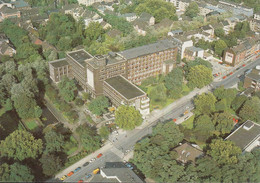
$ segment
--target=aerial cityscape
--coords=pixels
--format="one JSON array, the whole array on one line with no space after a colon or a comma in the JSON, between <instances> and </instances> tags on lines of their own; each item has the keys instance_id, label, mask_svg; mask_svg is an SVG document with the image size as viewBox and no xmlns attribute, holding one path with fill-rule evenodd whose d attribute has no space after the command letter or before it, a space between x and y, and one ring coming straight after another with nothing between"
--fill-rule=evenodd
<instances>
[{"instance_id":1,"label":"aerial cityscape","mask_svg":"<svg viewBox=\"0 0 260 183\"><path fill-rule=\"evenodd\" d=\"M0 182L73 182L77 183L98 182L152 183L159 182L235 182L260 182L260 0L66 0L0 0Z\"/></svg>"}]
</instances>

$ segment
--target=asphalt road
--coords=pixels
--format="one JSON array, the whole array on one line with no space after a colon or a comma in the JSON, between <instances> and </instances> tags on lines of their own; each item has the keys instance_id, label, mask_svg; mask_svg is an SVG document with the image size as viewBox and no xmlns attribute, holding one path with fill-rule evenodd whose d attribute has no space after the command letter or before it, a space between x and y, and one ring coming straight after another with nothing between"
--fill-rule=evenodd
<instances>
[{"instance_id":1,"label":"asphalt road","mask_svg":"<svg viewBox=\"0 0 260 183\"><path fill-rule=\"evenodd\" d=\"M125 132L120 133L118 136L114 135L110 138L111 142L112 143L106 144L112 147L104 152L103 151L103 156L87 166L82 168L81 170L65 180L65 182L76 182L80 180L89 181L85 179L85 175L91 173L95 169L99 167L104 167L105 162L115 162L122 161L125 154L127 150L132 150L135 144L140 140L152 132L152 127L158 123L170 119L179 118L182 113L188 109L190 110L194 108L192 101L194 99L188 99L183 102L179 105L174 107L174 109L160 117L160 116L156 119L152 121L148 125L141 129L136 129L131 131ZM251 63L248 63L245 67L241 67L240 69L235 71L232 75L229 76L225 79L218 82L213 82L212 87L208 89L213 89L222 85L227 88L234 86L239 80L238 76L243 75L246 70L253 68L257 65L260 65L260 59L259 59ZM82 159L78 164L83 164Z\"/></svg>"}]
</instances>

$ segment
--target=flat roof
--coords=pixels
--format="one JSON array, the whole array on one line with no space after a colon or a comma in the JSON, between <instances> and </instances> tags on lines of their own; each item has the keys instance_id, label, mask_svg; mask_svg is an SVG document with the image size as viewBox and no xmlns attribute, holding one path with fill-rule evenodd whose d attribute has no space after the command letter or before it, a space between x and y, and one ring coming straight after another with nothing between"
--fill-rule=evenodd
<instances>
[{"instance_id":1,"label":"flat roof","mask_svg":"<svg viewBox=\"0 0 260 183\"><path fill-rule=\"evenodd\" d=\"M258 81L260 81L260 75L259 75L255 73L249 72L251 73L249 73L245 76L248 77L251 79Z\"/></svg>"},{"instance_id":2,"label":"flat roof","mask_svg":"<svg viewBox=\"0 0 260 183\"><path fill-rule=\"evenodd\" d=\"M242 150L247 149L245 148L253 142L256 138L260 136L260 125L249 120L248 120L243 124L239 127L239 128L229 135L226 139L227 140L233 141L235 144L236 145L242 149ZM247 127L251 127L250 129L246 129L243 127L249 128Z\"/></svg>"},{"instance_id":3,"label":"flat roof","mask_svg":"<svg viewBox=\"0 0 260 183\"><path fill-rule=\"evenodd\" d=\"M168 49L177 47L177 46L174 42L167 39L165 39L152 44L145 45L140 47L132 48L124 51L118 52L127 59L131 59L150 54L166 50Z\"/></svg>"},{"instance_id":4,"label":"flat roof","mask_svg":"<svg viewBox=\"0 0 260 183\"><path fill-rule=\"evenodd\" d=\"M85 67L86 63L85 64L85 60L92 58L93 58L93 56L84 50L82 49L74 51L67 53L67 55L68 55L74 60L84 67Z\"/></svg>"},{"instance_id":5,"label":"flat roof","mask_svg":"<svg viewBox=\"0 0 260 183\"><path fill-rule=\"evenodd\" d=\"M113 77L106 80L104 81L108 84L113 88L119 93L127 99L129 100L139 96L141 96L145 94L145 92L144 92L136 86L128 81L128 80L121 76L115 76L117 77Z\"/></svg>"},{"instance_id":6,"label":"flat roof","mask_svg":"<svg viewBox=\"0 0 260 183\"><path fill-rule=\"evenodd\" d=\"M62 58L64 59L61 59L49 62L49 64L50 64L54 67L56 68L61 67L66 65L70 65L69 64L66 59L67 58Z\"/></svg>"}]
</instances>

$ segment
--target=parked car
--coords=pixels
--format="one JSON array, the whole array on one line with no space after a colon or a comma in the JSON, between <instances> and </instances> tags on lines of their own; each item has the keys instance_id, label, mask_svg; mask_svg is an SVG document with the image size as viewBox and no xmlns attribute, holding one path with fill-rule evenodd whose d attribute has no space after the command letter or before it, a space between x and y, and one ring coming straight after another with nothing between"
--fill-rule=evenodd
<instances>
[{"instance_id":1,"label":"parked car","mask_svg":"<svg viewBox=\"0 0 260 183\"><path fill-rule=\"evenodd\" d=\"M85 178L87 178L87 179L91 177L93 175L89 174L86 174Z\"/></svg>"},{"instance_id":2,"label":"parked car","mask_svg":"<svg viewBox=\"0 0 260 183\"><path fill-rule=\"evenodd\" d=\"M73 175L75 173L72 171L68 173L67 176L69 177Z\"/></svg>"},{"instance_id":3,"label":"parked car","mask_svg":"<svg viewBox=\"0 0 260 183\"><path fill-rule=\"evenodd\" d=\"M61 177L60 180L62 180L62 181L66 179L67 177L67 175L65 175Z\"/></svg>"},{"instance_id":4,"label":"parked car","mask_svg":"<svg viewBox=\"0 0 260 183\"><path fill-rule=\"evenodd\" d=\"M89 162L91 163L95 161L97 159L95 158L91 159Z\"/></svg>"},{"instance_id":5,"label":"parked car","mask_svg":"<svg viewBox=\"0 0 260 183\"><path fill-rule=\"evenodd\" d=\"M84 168L86 166L89 165L89 162L85 162L83 165Z\"/></svg>"},{"instance_id":6,"label":"parked car","mask_svg":"<svg viewBox=\"0 0 260 183\"><path fill-rule=\"evenodd\" d=\"M99 158L104 154L101 153L97 155L97 158Z\"/></svg>"},{"instance_id":7,"label":"parked car","mask_svg":"<svg viewBox=\"0 0 260 183\"><path fill-rule=\"evenodd\" d=\"M73 172L75 173L78 172L81 168L82 167L80 167L76 168Z\"/></svg>"},{"instance_id":8,"label":"parked car","mask_svg":"<svg viewBox=\"0 0 260 183\"><path fill-rule=\"evenodd\" d=\"M96 174L101 170L98 168L94 170L93 173L94 174Z\"/></svg>"},{"instance_id":9,"label":"parked car","mask_svg":"<svg viewBox=\"0 0 260 183\"><path fill-rule=\"evenodd\" d=\"M83 180L79 180L78 183L83 183Z\"/></svg>"}]
</instances>

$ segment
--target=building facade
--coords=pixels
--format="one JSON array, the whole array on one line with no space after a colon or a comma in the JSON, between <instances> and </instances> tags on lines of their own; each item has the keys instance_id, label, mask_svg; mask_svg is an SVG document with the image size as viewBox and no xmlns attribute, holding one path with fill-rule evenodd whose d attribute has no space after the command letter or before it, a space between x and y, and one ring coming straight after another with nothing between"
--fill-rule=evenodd
<instances>
[{"instance_id":1,"label":"building facade","mask_svg":"<svg viewBox=\"0 0 260 183\"><path fill-rule=\"evenodd\" d=\"M256 68L254 69L249 73L245 75L244 84L244 88L252 88L259 91L260 89L260 66L256 66Z\"/></svg>"},{"instance_id":2,"label":"building facade","mask_svg":"<svg viewBox=\"0 0 260 183\"><path fill-rule=\"evenodd\" d=\"M50 78L51 78L53 82L57 83L60 82L63 76L71 77L72 76L71 71L71 67L67 61L67 59L65 58L63 59L61 59L49 62Z\"/></svg>"}]
</instances>

